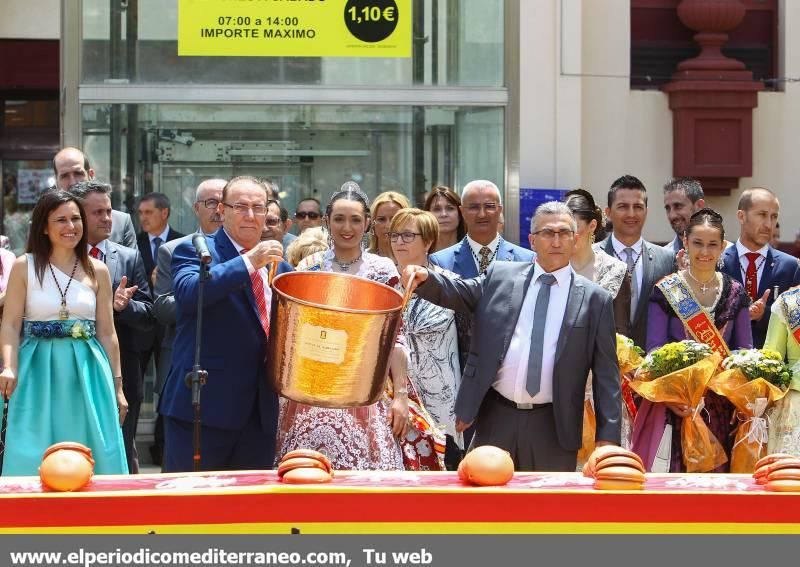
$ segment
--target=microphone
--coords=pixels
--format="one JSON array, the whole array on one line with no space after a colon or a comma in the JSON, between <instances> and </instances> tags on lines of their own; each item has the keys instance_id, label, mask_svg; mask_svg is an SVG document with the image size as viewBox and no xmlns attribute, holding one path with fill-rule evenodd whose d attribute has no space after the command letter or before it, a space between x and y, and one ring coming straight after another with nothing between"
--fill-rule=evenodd
<instances>
[{"instance_id":1,"label":"microphone","mask_svg":"<svg viewBox=\"0 0 800 567\"><path fill-rule=\"evenodd\" d=\"M198 233L192 236L192 243L196 251L198 257L201 261L201 263L206 264L210 263L212 258L207 245L205 235Z\"/></svg>"}]
</instances>

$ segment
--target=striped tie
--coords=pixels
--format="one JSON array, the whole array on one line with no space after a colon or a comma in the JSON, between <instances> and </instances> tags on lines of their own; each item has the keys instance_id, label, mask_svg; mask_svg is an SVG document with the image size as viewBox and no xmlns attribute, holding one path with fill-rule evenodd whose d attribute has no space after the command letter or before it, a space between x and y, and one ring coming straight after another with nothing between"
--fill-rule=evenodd
<instances>
[{"instance_id":1,"label":"striped tie","mask_svg":"<svg viewBox=\"0 0 800 567\"><path fill-rule=\"evenodd\" d=\"M252 289L254 294L259 317L266 336L269 337L270 326L268 312L267 314L264 283L259 270L255 270L250 276L252 285ZM242 249L240 253L244 254L250 250L248 249Z\"/></svg>"}]
</instances>

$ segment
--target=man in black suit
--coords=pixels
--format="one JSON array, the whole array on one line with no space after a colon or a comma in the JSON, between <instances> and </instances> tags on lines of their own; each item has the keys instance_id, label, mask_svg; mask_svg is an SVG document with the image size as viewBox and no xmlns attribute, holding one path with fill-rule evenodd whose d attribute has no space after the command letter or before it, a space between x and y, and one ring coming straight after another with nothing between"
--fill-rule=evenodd
<instances>
[{"instance_id":1,"label":"man in black suit","mask_svg":"<svg viewBox=\"0 0 800 567\"><path fill-rule=\"evenodd\" d=\"M54 156L53 167L56 177L56 184L59 189L66 190L75 183L95 179L95 172L91 167L87 156L79 149L72 147L65 147ZM109 239L114 242L130 248L136 248L136 235L130 215L120 211L112 210L112 231Z\"/></svg>"},{"instance_id":2,"label":"man in black suit","mask_svg":"<svg viewBox=\"0 0 800 567\"><path fill-rule=\"evenodd\" d=\"M627 334L637 346L645 347L647 334L647 319L649 299L655 284L662 278L675 270L675 255L662 248L643 239L642 234L648 211L647 191L642 182L632 175L624 175L613 182L608 192L608 205L605 212L613 225L613 231L601 244L603 250L608 254L626 263L631 284L631 298Z\"/></svg>"},{"instance_id":3,"label":"man in black suit","mask_svg":"<svg viewBox=\"0 0 800 567\"><path fill-rule=\"evenodd\" d=\"M510 451L516 470L575 471L577 452L582 444L583 401L586 381L591 369L594 400L597 418L596 441L598 446L620 443L621 401L611 295L596 284L575 273L569 263L575 244L576 222L569 208L557 201L540 205L532 221L529 240L537 255L534 263L494 261L485 274L471 279L450 279L418 266L408 266L402 275L405 282L414 273L418 296L441 306L473 315L473 336L455 406L457 430L462 431L474 422L476 430L472 446L494 445Z\"/></svg>"},{"instance_id":4,"label":"man in black suit","mask_svg":"<svg viewBox=\"0 0 800 567\"><path fill-rule=\"evenodd\" d=\"M84 207L87 221L86 231L90 256L102 261L107 265L115 291L113 301L115 328L119 343L124 393L129 405L129 410L123 425L123 436L130 473L138 473L138 461L135 448L135 435L144 392L143 383L143 371L140 359L141 351L149 346L149 342L141 339L151 334L153 325L152 302L143 264L138 250L119 245L109 240L112 228L110 185L93 181L75 183L68 190L79 199Z\"/></svg>"},{"instance_id":5,"label":"man in black suit","mask_svg":"<svg viewBox=\"0 0 800 567\"><path fill-rule=\"evenodd\" d=\"M153 192L145 195L141 198L138 207L138 213L141 230L137 238L138 247L140 251L148 278L153 281L155 274L156 260L158 256L158 250L162 244L185 235L169 227L170 201L166 196L160 193Z\"/></svg>"},{"instance_id":6,"label":"man in black suit","mask_svg":"<svg viewBox=\"0 0 800 567\"><path fill-rule=\"evenodd\" d=\"M778 220L780 204L776 196L769 189L756 187L745 190L740 197L737 214L741 229L740 235L736 243L725 250L722 255L723 271L733 278L743 283L746 291L753 302L750 309L754 348L762 348L766 338L771 306L777 295L796 285L800 285L800 266L796 258L773 248L769 243Z\"/></svg>"},{"instance_id":7,"label":"man in black suit","mask_svg":"<svg viewBox=\"0 0 800 567\"><path fill-rule=\"evenodd\" d=\"M154 285L156 261L160 247L167 242L183 237L185 235L169 227L170 201L164 194L152 192L145 195L141 198L138 207L138 213L140 224L142 230L137 237L137 242L147 277L152 289ZM158 355L164 336L165 331L164 326L156 323L153 335L151 335L150 347L143 353L142 366L145 371L152 355L155 357L156 372L158 373L159 360Z\"/></svg>"}]
</instances>

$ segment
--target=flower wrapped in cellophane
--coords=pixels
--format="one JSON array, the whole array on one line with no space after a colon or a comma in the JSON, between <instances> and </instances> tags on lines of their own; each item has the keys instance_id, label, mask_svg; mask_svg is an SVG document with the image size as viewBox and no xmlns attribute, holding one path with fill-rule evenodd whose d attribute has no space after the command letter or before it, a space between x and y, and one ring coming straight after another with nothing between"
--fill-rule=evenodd
<instances>
[{"instance_id":1,"label":"flower wrapped in cellophane","mask_svg":"<svg viewBox=\"0 0 800 567\"><path fill-rule=\"evenodd\" d=\"M737 428L731 456L730 472L735 473L754 473L755 463L766 454L769 437L769 424L765 414L766 410L783 397L792 378L792 373L778 352L762 349L743 349L732 352L722 363L723 371L716 375L709 384L709 389L726 398L735 406L740 423Z\"/></svg>"},{"instance_id":2,"label":"flower wrapped in cellophane","mask_svg":"<svg viewBox=\"0 0 800 567\"><path fill-rule=\"evenodd\" d=\"M633 398L633 394L629 383L633 372L641 365L643 352L630 338L617 333L616 338L616 349L620 373L622 401L622 427L621 444L623 448L629 449L632 426L636 413L636 408ZM578 470L581 470L583 465L595 449L596 417L594 409L590 374L585 393L582 440L582 447L578 453Z\"/></svg>"},{"instance_id":3,"label":"flower wrapped in cellophane","mask_svg":"<svg viewBox=\"0 0 800 567\"><path fill-rule=\"evenodd\" d=\"M727 457L723 448L703 419L704 394L722 358L705 344L689 340L666 344L647 355L630 384L631 388L641 396L651 402L684 405L690 409L689 415L684 417L681 429L683 458L687 472L708 472L727 462Z\"/></svg>"}]
</instances>

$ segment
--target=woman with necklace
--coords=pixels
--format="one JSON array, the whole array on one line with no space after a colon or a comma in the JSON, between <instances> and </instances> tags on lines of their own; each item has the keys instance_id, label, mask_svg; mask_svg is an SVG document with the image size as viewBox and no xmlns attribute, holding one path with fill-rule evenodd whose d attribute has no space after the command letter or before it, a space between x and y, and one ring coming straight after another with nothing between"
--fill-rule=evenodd
<instances>
[{"instance_id":1,"label":"woman with necklace","mask_svg":"<svg viewBox=\"0 0 800 567\"><path fill-rule=\"evenodd\" d=\"M300 448L314 449L323 452L337 469L358 470L403 470L403 460L398 440L404 437L408 423L408 406L405 369L400 367L402 362L395 356L391 364L394 398L388 405L382 400L370 406L344 409L330 409L305 405L284 398L280 399L276 463L289 451ZM362 242L370 221L368 199L355 183L348 183L332 196L326 208L324 220L328 230L330 249L305 258L298 263L296 270L318 270L356 275L394 287L399 284L399 276L392 260L362 250Z\"/></svg>"},{"instance_id":2,"label":"woman with necklace","mask_svg":"<svg viewBox=\"0 0 800 567\"><path fill-rule=\"evenodd\" d=\"M97 474L123 474L128 472L120 425L127 414L127 403L123 394L118 343L113 320L111 280L106 264L89 257L85 230L85 213L75 197L63 191L49 191L40 198L33 212L26 254L15 260L9 280L4 317L0 334L0 347L7 366L0 374L0 391L9 401L3 475L36 475L46 447L61 441L79 442L91 448Z\"/></svg>"},{"instance_id":3,"label":"woman with necklace","mask_svg":"<svg viewBox=\"0 0 800 567\"><path fill-rule=\"evenodd\" d=\"M752 348L752 335L749 313L750 300L741 284L727 275L716 271L718 261L723 250L724 232L722 217L712 209L704 208L692 214L683 237L689 267L676 273L683 288L708 314L729 350ZM672 404L657 404L644 400L639 407L633 433L633 449L643 457L646 467L650 468L667 424L672 426L669 472L685 472L680 438L682 418L689 415L689 407ZM695 338L688 331L659 285L673 276L666 276L655 288L650 299L648 317L647 352L668 343ZM729 457L732 448L731 425L734 409L728 400L707 390L704 400L709 428L722 445ZM730 463L726 463L713 472L728 472Z\"/></svg>"}]
</instances>

